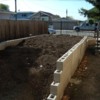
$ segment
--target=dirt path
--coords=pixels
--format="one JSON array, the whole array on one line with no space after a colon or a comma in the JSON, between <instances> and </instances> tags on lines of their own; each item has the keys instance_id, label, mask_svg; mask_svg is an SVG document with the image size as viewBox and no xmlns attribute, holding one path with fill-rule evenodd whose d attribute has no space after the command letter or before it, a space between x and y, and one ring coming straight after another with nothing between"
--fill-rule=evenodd
<instances>
[{"instance_id":1,"label":"dirt path","mask_svg":"<svg viewBox=\"0 0 100 100\"><path fill-rule=\"evenodd\" d=\"M64 94L66 98L69 98L69 100L100 100L100 54L98 54L94 55L89 52L87 52L79 68L76 72L73 77L73 79L78 79L73 81L75 82L69 84L66 90L65 89L65 94Z\"/></svg>"}]
</instances>

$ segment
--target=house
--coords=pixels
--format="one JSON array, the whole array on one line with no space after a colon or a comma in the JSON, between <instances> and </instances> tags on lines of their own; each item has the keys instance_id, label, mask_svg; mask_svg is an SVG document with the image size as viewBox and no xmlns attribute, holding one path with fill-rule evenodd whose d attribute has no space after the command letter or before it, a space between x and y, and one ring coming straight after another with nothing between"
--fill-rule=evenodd
<instances>
[{"instance_id":1,"label":"house","mask_svg":"<svg viewBox=\"0 0 100 100\"><path fill-rule=\"evenodd\" d=\"M15 20L17 16L17 20L29 20L29 17L35 13L33 12L17 12L17 14L15 14L15 12L6 11L2 10L0 10L0 19L13 20Z\"/></svg>"},{"instance_id":2,"label":"house","mask_svg":"<svg viewBox=\"0 0 100 100\"><path fill-rule=\"evenodd\" d=\"M17 20L30 20L29 17L35 13L33 12L17 12L17 14L13 13L15 14L12 14L10 18L11 20L15 20L17 17Z\"/></svg>"},{"instance_id":3,"label":"house","mask_svg":"<svg viewBox=\"0 0 100 100\"><path fill-rule=\"evenodd\" d=\"M45 12L41 11L38 12L34 14L30 17L31 20L40 21L52 22L52 19L50 15Z\"/></svg>"},{"instance_id":4,"label":"house","mask_svg":"<svg viewBox=\"0 0 100 100\"><path fill-rule=\"evenodd\" d=\"M52 21L54 19L60 18L60 16L59 15L55 15L51 13L42 11L40 11L36 13L31 16L30 17L29 19L37 21L44 21L48 23L48 27L53 28Z\"/></svg>"},{"instance_id":5,"label":"house","mask_svg":"<svg viewBox=\"0 0 100 100\"><path fill-rule=\"evenodd\" d=\"M40 11L36 13L31 16L30 19L36 21L44 21L48 23L48 27L51 27L52 25L52 16L51 18L50 14L47 13L42 11Z\"/></svg>"},{"instance_id":6,"label":"house","mask_svg":"<svg viewBox=\"0 0 100 100\"><path fill-rule=\"evenodd\" d=\"M60 18L52 20L52 23L55 29L58 30L72 30L74 26L75 26L79 25L80 21L78 20L73 19L73 18L68 17L66 18Z\"/></svg>"},{"instance_id":7,"label":"house","mask_svg":"<svg viewBox=\"0 0 100 100\"><path fill-rule=\"evenodd\" d=\"M38 20L43 21L45 21L49 23L50 24L52 24L52 19L55 19L60 17L58 15L54 15L48 12L40 11L34 14L30 17L31 20L40 21Z\"/></svg>"},{"instance_id":8,"label":"house","mask_svg":"<svg viewBox=\"0 0 100 100\"><path fill-rule=\"evenodd\" d=\"M8 11L0 10L0 20L3 19L1 20L6 20L4 19L9 20L12 14L15 14L12 12Z\"/></svg>"},{"instance_id":9,"label":"house","mask_svg":"<svg viewBox=\"0 0 100 100\"><path fill-rule=\"evenodd\" d=\"M57 15L54 15L48 12L41 11L37 12L17 12L17 14L14 13L16 12L12 12L8 11L9 12L5 11L0 11L0 19L6 19L15 20L17 16L17 20L36 20L45 21L51 23L52 23L52 19L54 19L61 18Z\"/></svg>"}]
</instances>

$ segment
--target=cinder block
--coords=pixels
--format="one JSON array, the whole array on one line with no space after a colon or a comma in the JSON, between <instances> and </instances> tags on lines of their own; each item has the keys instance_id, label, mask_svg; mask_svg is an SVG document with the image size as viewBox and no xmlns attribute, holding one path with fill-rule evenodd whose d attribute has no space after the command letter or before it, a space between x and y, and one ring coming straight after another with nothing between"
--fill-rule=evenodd
<instances>
[{"instance_id":1,"label":"cinder block","mask_svg":"<svg viewBox=\"0 0 100 100\"><path fill-rule=\"evenodd\" d=\"M0 50L4 50L6 47L6 42L1 42L0 45Z\"/></svg>"},{"instance_id":2,"label":"cinder block","mask_svg":"<svg viewBox=\"0 0 100 100\"><path fill-rule=\"evenodd\" d=\"M57 96L56 95L50 94L47 99L48 100L57 100Z\"/></svg>"},{"instance_id":3,"label":"cinder block","mask_svg":"<svg viewBox=\"0 0 100 100\"><path fill-rule=\"evenodd\" d=\"M59 83L60 83L60 82L62 71L56 70L55 69L54 76L54 82Z\"/></svg>"},{"instance_id":4,"label":"cinder block","mask_svg":"<svg viewBox=\"0 0 100 100\"><path fill-rule=\"evenodd\" d=\"M59 88L59 84L61 83L55 83L54 80L51 84L50 89L50 93L56 95L57 95L58 90Z\"/></svg>"},{"instance_id":5,"label":"cinder block","mask_svg":"<svg viewBox=\"0 0 100 100\"><path fill-rule=\"evenodd\" d=\"M63 62L57 61L56 64L57 68L56 69L60 71L63 70Z\"/></svg>"},{"instance_id":6,"label":"cinder block","mask_svg":"<svg viewBox=\"0 0 100 100\"><path fill-rule=\"evenodd\" d=\"M81 61L80 57L81 59L80 55L81 57L81 44L78 44L80 45L76 48L78 49L75 49L75 51L73 53L72 65L71 76L72 76L77 68L77 67Z\"/></svg>"},{"instance_id":7,"label":"cinder block","mask_svg":"<svg viewBox=\"0 0 100 100\"><path fill-rule=\"evenodd\" d=\"M58 71L63 70L63 62L66 62L64 61L70 57L68 56L72 54L72 51L70 49L69 51L62 56L62 57L57 60L57 65L56 63L57 67L57 70L60 70Z\"/></svg>"},{"instance_id":8,"label":"cinder block","mask_svg":"<svg viewBox=\"0 0 100 100\"><path fill-rule=\"evenodd\" d=\"M88 46L91 46L96 45L96 39L92 37L88 37L87 42Z\"/></svg>"},{"instance_id":9,"label":"cinder block","mask_svg":"<svg viewBox=\"0 0 100 100\"><path fill-rule=\"evenodd\" d=\"M19 43L23 41L22 39L14 39L16 40L11 40L7 41L7 43L6 47L13 46L15 46L19 44Z\"/></svg>"}]
</instances>

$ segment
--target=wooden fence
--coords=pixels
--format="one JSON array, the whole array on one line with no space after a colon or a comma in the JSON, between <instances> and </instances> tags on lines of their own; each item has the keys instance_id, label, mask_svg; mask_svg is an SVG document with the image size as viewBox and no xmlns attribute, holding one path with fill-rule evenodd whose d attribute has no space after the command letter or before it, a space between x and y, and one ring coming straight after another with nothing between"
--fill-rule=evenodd
<instances>
[{"instance_id":1,"label":"wooden fence","mask_svg":"<svg viewBox=\"0 0 100 100\"><path fill-rule=\"evenodd\" d=\"M33 35L47 34L48 32L48 26L46 22L40 21L36 21L28 20L22 21L8 20L0 20L0 42L3 41L14 39L19 38L30 36L30 34Z\"/></svg>"}]
</instances>

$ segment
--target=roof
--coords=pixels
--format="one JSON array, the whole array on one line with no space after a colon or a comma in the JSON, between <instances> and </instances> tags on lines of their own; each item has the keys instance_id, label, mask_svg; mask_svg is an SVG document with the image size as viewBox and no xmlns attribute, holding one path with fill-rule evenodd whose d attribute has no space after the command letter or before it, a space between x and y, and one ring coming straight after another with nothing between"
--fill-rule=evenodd
<instances>
[{"instance_id":1,"label":"roof","mask_svg":"<svg viewBox=\"0 0 100 100\"><path fill-rule=\"evenodd\" d=\"M14 14L14 12L2 10L0 10L0 13L3 13Z\"/></svg>"},{"instance_id":2,"label":"roof","mask_svg":"<svg viewBox=\"0 0 100 100\"><path fill-rule=\"evenodd\" d=\"M80 20L76 20L71 18L60 18L52 20L55 21L68 21L66 22L71 21L69 22L74 21L78 21Z\"/></svg>"},{"instance_id":3,"label":"roof","mask_svg":"<svg viewBox=\"0 0 100 100\"><path fill-rule=\"evenodd\" d=\"M17 12L18 14L22 13L21 14L27 13L25 14L29 13L33 13L34 14L36 12L30 12L32 11L27 12L26 11L22 12Z\"/></svg>"},{"instance_id":4,"label":"roof","mask_svg":"<svg viewBox=\"0 0 100 100\"><path fill-rule=\"evenodd\" d=\"M40 13L41 14L52 17L56 16L52 14L51 13L42 11L38 11L38 12L33 14L33 15L30 16L30 18L32 18Z\"/></svg>"}]
</instances>

